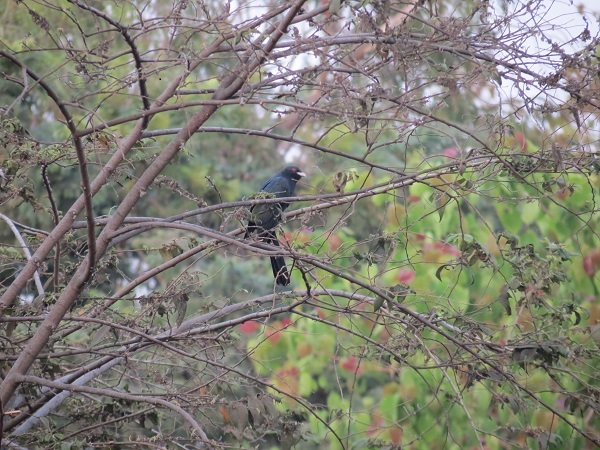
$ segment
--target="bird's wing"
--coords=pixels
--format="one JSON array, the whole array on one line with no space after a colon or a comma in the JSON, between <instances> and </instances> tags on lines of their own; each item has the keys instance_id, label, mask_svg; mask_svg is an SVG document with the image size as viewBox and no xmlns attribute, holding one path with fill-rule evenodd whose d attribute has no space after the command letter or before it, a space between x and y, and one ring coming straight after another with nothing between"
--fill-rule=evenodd
<instances>
[{"instance_id":1,"label":"bird's wing","mask_svg":"<svg viewBox=\"0 0 600 450\"><path fill-rule=\"evenodd\" d=\"M273 177L266 182L260 190L272 194L274 194L276 198L285 197L289 196L289 193L291 188L290 184L287 179L279 175Z\"/></svg>"},{"instance_id":2,"label":"bird's wing","mask_svg":"<svg viewBox=\"0 0 600 450\"><path fill-rule=\"evenodd\" d=\"M256 205L250 209L253 215L251 222L253 232L255 228L266 230L274 228L281 220L283 211L289 205L286 203L271 203L267 204ZM267 193L272 194L277 198L290 196L290 192L293 187L291 183L281 174L277 174L265 183L260 190Z\"/></svg>"}]
</instances>

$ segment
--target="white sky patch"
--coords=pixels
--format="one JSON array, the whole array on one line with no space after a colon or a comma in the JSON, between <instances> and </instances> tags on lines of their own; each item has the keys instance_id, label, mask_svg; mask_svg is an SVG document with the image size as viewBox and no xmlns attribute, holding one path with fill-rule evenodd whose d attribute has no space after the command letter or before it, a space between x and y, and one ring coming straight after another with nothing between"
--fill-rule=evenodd
<instances>
[{"instance_id":1,"label":"white sky patch","mask_svg":"<svg viewBox=\"0 0 600 450\"><path fill-rule=\"evenodd\" d=\"M599 22L600 16L600 2L597 0L586 0L576 1L556 0L554 1L548 1L548 16L553 23L556 23L559 28L556 29L557 37L561 37L567 39L577 37L585 28L584 16L592 36L597 35L600 30Z\"/></svg>"},{"instance_id":2,"label":"white sky patch","mask_svg":"<svg viewBox=\"0 0 600 450\"><path fill-rule=\"evenodd\" d=\"M600 2L596 0L583 0L576 2L565 0L542 0L538 9L531 11L523 10L520 3L508 3L508 15L516 14L515 18L510 24L509 32L513 35L521 51L528 55L514 62L541 76L551 75L564 65L559 50L567 55L573 54L583 49L599 35ZM544 105L562 105L569 100L569 93L561 89L537 88L538 82L532 80L530 75L520 74L523 82L517 82L503 78L501 86L497 86L496 92L500 100L501 115L512 115L514 108L522 105L524 99L533 99L527 106L530 114ZM587 29L590 35L589 39L582 39L582 34ZM503 9L498 2L495 7L497 15ZM501 52L494 56L501 60L507 57ZM518 36L522 33L531 35L520 41ZM542 123L537 123L541 131L546 126ZM531 34L531 30L541 30ZM518 116L524 118L523 113ZM593 131L589 127L586 131ZM584 120L593 118L589 116Z\"/></svg>"},{"instance_id":3,"label":"white sky patch","mask_svg":"<svg viewBox=\"0 0 600 450\"><path fill-rule=\"evenodd\" d=\"M288 150L286 152L284 156L286 163L292 163L298 160L301 156L303 152L301 146L297 144L292 144Z\"/></svg>"}]
</instances>

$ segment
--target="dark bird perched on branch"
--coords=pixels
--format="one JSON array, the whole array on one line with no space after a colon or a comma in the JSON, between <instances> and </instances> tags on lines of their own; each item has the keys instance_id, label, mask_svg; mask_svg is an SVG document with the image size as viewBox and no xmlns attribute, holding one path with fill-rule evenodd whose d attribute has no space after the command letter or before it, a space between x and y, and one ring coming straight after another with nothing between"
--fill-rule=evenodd
<instances>
[{"instance_id":1,"label":"dark bird perched on branch","mask_svg":"<svg viewBox=\"0 0 600 450\"><path fill-rule=\"evenodd\" d=\"M255 205L250 210L252 214L247 226L245 238L255 232L261 241L275 246L279 246L279 241L276 233L274 229L283 219L283 213L290 204L286 202L275 203ZM297 166L288 166L268 180L259 190L264 192L275 198L292 197L298 180L306 176ZM290 282L290 277L283 256L271 256L271 263L274 276L277 284L287 286Z\"/></svg>"}]
</instances>

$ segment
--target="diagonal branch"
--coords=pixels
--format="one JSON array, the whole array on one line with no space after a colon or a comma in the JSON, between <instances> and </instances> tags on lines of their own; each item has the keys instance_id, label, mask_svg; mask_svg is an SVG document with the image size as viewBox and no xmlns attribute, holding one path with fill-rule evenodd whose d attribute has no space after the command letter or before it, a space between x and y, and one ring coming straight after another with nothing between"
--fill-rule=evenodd
<instances>
[{"instance_id":1,"label":"diagonal branch","mask_svg":"<svg viewBox=\"0 0 600 450\"><path fill-rule=\"evenodd\" d=\"M215 446L206 435L202 428L191 414L175 403L159 398L149 396L129 394L106 389L97 388L82 386L47 380L39 377L27 375L19 375L19 382L24 383L29 383L46 387L58 390L79 393L83 393L105 397L114 398L134 402L142 402L171 409L183 417L192 428L200 439L211 448Z\"/></svg>"},{"instance_id":2,"label":"diagonal branch","mask_svg":"<svg viewBox=\"0 0 600 450\"><path fill-rule=\"evenodd\" d=\"M83 289L96 261L89 256L80 265L51 310L47 317L27 344L0 385L0 403L7 405L21 381L18 377L26 374L62 319L69 310ZM218 108L218 105L206 105L193 116L140 177L125 197L99 236L97 242L98 255L103 255L109 246L111 237L153 181L180 151L198 128L206 122ZM298 0L289 10L282 20L267 28L271 33L266 44L258 51L249 53L223 81L213 96L217 100L230 98L243 86L247 79L266 59L306 0ZM139 137L143 128L143 123L138 123L135 133L131 136ZM210 51L221 42L217 40L209 47ZM2 298L8 297L6 292Z\"/></svg>"}]
</instances>

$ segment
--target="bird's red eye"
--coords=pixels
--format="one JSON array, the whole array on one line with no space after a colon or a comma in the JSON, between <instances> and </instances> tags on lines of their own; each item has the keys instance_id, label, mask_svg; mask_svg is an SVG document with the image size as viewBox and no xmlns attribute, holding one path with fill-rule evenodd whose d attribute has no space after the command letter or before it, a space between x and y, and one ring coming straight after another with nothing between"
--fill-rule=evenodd
<instances>
[{"instance_id":1,"label":"bird's red eye","mask_svg":"<svg viewBox=\"0 0 600 450\"><path fill-rule=\"evenodd\" d=\"M295 168L294 168L291 170L295 172L298 170Z\"/></svg>"}]
</instances>

